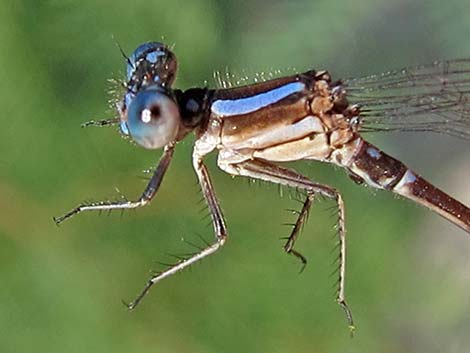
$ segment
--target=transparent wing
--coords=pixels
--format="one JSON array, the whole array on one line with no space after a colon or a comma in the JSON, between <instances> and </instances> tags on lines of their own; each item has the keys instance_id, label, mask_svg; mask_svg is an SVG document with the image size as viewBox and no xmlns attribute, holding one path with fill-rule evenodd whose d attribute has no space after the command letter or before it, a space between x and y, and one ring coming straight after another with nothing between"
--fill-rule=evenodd
<instances>
[{"instance_id":1,"label":"transparent wing","mask_svg":"<svg viewBox=\"0 0 470 353\"><path fill-rule=\"evenodd\" d=\"M365 77L348 79L343 81L350 103L360 104L363 121L361 131L424 131L447 134L461 138L470 140L470 58L445 61L440 61L427 65L417 66Z\"/></svg>"}]
</instances>

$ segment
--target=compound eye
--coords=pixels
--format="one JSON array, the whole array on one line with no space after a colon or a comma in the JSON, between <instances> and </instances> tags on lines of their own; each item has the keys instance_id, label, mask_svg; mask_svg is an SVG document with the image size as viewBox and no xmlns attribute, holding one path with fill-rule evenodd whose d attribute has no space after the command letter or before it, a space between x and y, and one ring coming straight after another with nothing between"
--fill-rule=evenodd
<instances>
[{"instance_id":1,"label":"compound eye","mask_svg":"<svg viewBox=\"0 0 470 353\"><path fill-rule=\"evenodd\" d=\"M131 102L128 108L127 115L127 125L129 133L136 143L148 149L155 149L160 148L175 140L180 122L180 116L179 109L175 101L166 94L159 88L150 88L138 93Z\"/></svg>"}]
</instances>

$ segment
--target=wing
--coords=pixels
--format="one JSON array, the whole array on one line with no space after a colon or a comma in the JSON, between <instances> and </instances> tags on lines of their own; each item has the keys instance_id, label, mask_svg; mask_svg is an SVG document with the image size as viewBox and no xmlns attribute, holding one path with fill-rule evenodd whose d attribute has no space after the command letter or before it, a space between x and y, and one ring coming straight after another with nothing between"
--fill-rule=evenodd
<instances>
[{"instance_id":1,"label":"wing","mask_svg":"<svg viewBox=\"0 0 470 353\"><path fill-rule=\"evenodd\" d=\"M362 126L360 131L423 131L446 134L470 140L470 58L445 61L438 61L428 65L422 65L365 77L348 79L343 81L350 102L359 104L361 108Z\"/></svg>"}]
</instances>

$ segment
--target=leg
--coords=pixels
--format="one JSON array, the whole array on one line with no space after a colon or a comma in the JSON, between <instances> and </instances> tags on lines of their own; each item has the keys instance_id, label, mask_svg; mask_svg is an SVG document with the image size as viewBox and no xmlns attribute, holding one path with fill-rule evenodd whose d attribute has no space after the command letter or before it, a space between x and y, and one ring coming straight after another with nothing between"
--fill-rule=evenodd
<instances>
[{"instance_id":1,"label":"leg","mask_svg":"<svg viewBox=\"0 0 470 353\"><path fill-rule=\"evenodd\" d=\"M291 248L296 238L296 228L300 228L297 224L302 224L307 214L313 199L313 194L318 193L336 201L338 210L338 233L340 253L339 254L339 275L338 284L337 301L344 311L350 328L354 330L353 318L350 310L345 300L345 293L344 295L345 283L346 247L345 239L344 210L344 204L341 196L337 190L328 186L316 183L292 170L278 166L262 160L251 160L239 163L225 164L223 160L219 160L219 166L224 170L231 174L245 176L291 187L302 189L306 191L308 196L295 227L293 233L286 244L287 249Z\"/></svg>"},{"instance_id":2,"label":"leg","mask_svg":"<svg viewBox=\"0 0 470 353\"><path fill-rule=\"evenodd\" d=\"M301 261L302 265L300 272L303 272L307 263L307 259L300 253L293 248L297 239L301 229L307 218L309 211L314 199L314 193L307 192L307 196L302 208L302 209L298 214L298 216L290 235L287 239L287 241L283 247L286 253L291 254L298 258Z\"/></svg>"},{"instance_id":3,"label":"leg","mask_svg":"<svg viewBox=\"0 0 470 353\"><path fill-rule=\"evenodd\" d=\"M122 121L121 120L118 116L118 118L105 119L101 120L94 121L94 120L89 121L82 124L81 125L83 128L91 126L96 126L100 127L113 125L118 124Z\"/></svg>"},{"instance_id":4,"label":"leg","mask_svg":"<svg viewBox=\"0 0 470 353\"><path fill-rule=\"evenodd\" d=\"M164 175L168 167L173 155L174 149L174 145L167 145L156 169L146 188L140 198L135 201L129 201L113 202L105 201L88 204L82 204L60 217L54 217L54 220L57 225L61 223L65 220L83 211L105 210L124 209L131 209L143 206L149 203L155 195L162 181Z\"/></svg>"},{"instance_id":5,"label":"leg","mask_svg":"<svg viewBox=\"0 0 470 353\"><path fill-rule=\"evenodd\" d=\"M207 170L201 159L197 154L193 154L193 166L196 172L205 199L209 207L210 212L214 229L214 233L216 240L214 244L208 246L204 249L190 257L182 260L150 278L144 288L134 301L128 304L127 305L130 310L134 309L148 292L153 285L161 280L174 274L215 252L224 244L227 236L227 233L224 219L218 202Z\"/></svg>"}]
</instances>

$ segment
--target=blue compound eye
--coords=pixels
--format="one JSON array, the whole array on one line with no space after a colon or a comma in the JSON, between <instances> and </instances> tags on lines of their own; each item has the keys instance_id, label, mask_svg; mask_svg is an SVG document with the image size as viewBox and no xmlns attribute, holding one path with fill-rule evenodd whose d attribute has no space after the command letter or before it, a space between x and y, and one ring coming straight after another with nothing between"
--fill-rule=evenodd
<instances>
[{"instance_id":1,"label":"blue compound eye","mask_svg":"<svg viewBox=\"0 0 470 353\"><path fill-rule=\"evenodd\" d=\"M160 148L175 140L180 122L180 118L179 109L175 101L158 88L150 88L138 93L131 102L128 108L127 115L127 124L128 130L132 138L140 145L148 149L155 149Z\"/></svg>"}]
</instances>

